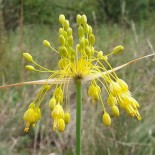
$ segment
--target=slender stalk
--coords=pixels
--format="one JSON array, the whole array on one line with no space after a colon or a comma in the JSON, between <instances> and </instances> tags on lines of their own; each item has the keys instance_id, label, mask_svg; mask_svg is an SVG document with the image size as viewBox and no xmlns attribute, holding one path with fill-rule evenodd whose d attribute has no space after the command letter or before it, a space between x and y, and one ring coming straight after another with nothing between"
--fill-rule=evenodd
<instances>
[{"instance_id":1,"label":"slender stalk","mask_svg":"<svg viewBox=\"0 0 155 155\"><path fill-rule=\"evenodd\" d=\"M75 81L76 87L76 155L81 155L81 123L82 115L81 117L82 107L82 89L81 80L77 80Z\"/></svg>"}]
</instances>

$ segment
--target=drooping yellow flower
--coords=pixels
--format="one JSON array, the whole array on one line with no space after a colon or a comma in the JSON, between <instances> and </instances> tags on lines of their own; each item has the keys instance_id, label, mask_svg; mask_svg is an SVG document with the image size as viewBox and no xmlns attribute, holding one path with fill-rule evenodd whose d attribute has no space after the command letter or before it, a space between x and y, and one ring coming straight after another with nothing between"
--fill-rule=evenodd
<instances>
[{"instance_id":1,"label":"drooping yellow flower","mask_svg":"<svg viewBox=\"0 0 155 155\"><path fill-rule=\"evenodd\" d=\"M68 85L72 79L80 79L82 80L87 79L91 80L90 85L88 89L88 94L93 102L100 102L103 108L103 115L102 119L105 126L109 126L111 123L110 113L117 117L119 116L119 108L124 109L127 113L133 117L137 117L140 121L141 117L138 110L139 106L138 102L132 97L126 82L119 78L118 77L111 66L108 61L109 56L121 53L124 49L124 47L120 45L116 46L109 54L105 55L102 51L95 49L95 38L92 27L87 23L87 17L84 15L77 15L76 19L78 27L78 34L79 42L75 45L74 43L73 32L69 22L64 15L60 15L59 20L61 27L59 30L58 40L60 45L57 50L51 46L50 41L44 40L42 44L49 48L60 56L60 60L58 62L58 70L53 71L42 66L35 62L32 56L28 53L24 53L23 55L26 59L28 61L34 64L34 66L28 65L25 67L30 71L49 72L51 74L41 88L33 102L33 104L31 103L28 109L24 115L24 119L26 122L26 126L25 131L27 132L31 124L33 125L41 118L40 106L45 95L50 90L53 83L48 81L54 79L61 82L56 84L54 92L49 102L49 107L51 111L51 117L53 120L53 130L56 131L57 130L61 132L65 130L65 124L68 124L70 121L70 115L68 111ZM106 110L106 105L102 98L102 87L103 87L107 93L107 105L111 107L111 112L108 113ZM108 71L107 68L111 68L111 72Z\"/></svg>"},{"instance_id":2,"label":"drooping yellow flower","mask_svg":"<svg viewBox=\"0 0 155 155\"><path fill-rule=\"evenodd\" d=\"M40 121L41 115L41 113L40 108L36 107L34 103L31 103L29 106L28 110L25 112L23 118L26 123L26 126L24 130L26 132L28 132L30 125L32 124L33 127L35 127L35 123L36 124L39 119Z\"/></svg>"}]
</instances>

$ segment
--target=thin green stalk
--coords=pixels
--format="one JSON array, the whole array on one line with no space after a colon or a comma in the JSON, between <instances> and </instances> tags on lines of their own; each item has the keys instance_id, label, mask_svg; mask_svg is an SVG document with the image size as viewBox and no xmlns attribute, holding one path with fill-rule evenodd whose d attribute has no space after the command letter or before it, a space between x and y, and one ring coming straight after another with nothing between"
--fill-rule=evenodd
<instances>
[{"instance_id":1,"label":"thin green stalk","mask_svg":"<svg viewBox=\"0 0 155 155\"><path fill-rule=\"evenodd\" d=\"M81 155L81 122L82 116L81 118L82 106L82 89L81 80L77 80L75 81L76 87L76 155Z\"/></svg>"}]
</instances>

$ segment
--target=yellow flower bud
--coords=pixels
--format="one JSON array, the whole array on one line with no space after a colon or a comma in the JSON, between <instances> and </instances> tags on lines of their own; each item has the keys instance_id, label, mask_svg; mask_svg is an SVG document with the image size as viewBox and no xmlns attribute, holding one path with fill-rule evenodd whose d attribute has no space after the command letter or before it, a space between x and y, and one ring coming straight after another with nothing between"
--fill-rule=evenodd
<instances>
[{"instance_id":1,"label":"yellow flower bud","mask_svg":"<svg viewBox=\"0 0 155 155\"><path fill-rule=\"evenodd\" d=\"M89 46L86 46L85 48L85 52L88 57L91 56L91 50Z\"/></svg>"},{"instance_id":2,"label":"yellow flower bud","mask_svg":"<svg viewBox=\"0 0 155 155\"><path fill-rule=\"evenodd\" d=\"M58 122L58 129L61 133L62 132L65 130L65 123L63 119L59 119Z\"/></svg>"},{"instance_id":3,"label":"yellow flower bud","mask_svg":"<svg viewBox=\"0 0 155 155\"><path fill-rule=\"evenodd\" d=\"M33 109L28 109L24 114L23 119L28 122L30 123L30 124L35 122L35 113Z\"/></svg>"},{"instance_id":4,"label":"yellow flower bud","mask_svg":"<svg viewBox=\"0 0 155 155\"><path fill-rule=\"evenodd\" d=\"M35 108L34 112L35 110L35 121L36 123L39 119L40 121L41 116L41 113L40 108Z\"/></svg>"},{"instance_id":5,"label":"yellow flower bud","mask_svg":"<svg viewBox=\"0 0 155 155\"><path fill-rule=\"evenodd\" d=\"M59 31L59 35L63 35L64 30L62 29L64 28L60 28Z\"/></svg>"},{"instance_id":6,"label":"yellow flower bud","mask_svg":"<svg viewBox=\"0 0 155 155\"><path fill-rule=\"evenodd\" d=\"M87 19L86 15L82 15L81 18L81 22L82 24L86 24L87 23Z\"/></svg>"},{"instance_id":7,"label":"yellow flower bud","mask_svg":"<svg viewBox=\"0 0 155 155\"><path fill-rule=\"evenodd\" d=\"M122 52L123 52L124 48L124 47L120 45L118 46L117 46L114 48L112 53L114 54L118 54Z\"/></svg>"},{"instance_id":8,"label":"yellow flower bud","mask_svg":"<svg viewBox=\"0 0 155 155\"><path fill-rule=\"evenodd\" d=\"M69 36L68 40L68 44L71 46L73 46L74 43L73 36Z\"/></svg>"},{"instance_id":9,"label":"yellow flower bud","mask_svg":"<svg viewBox=\"0 0 155 155\"><path fill-rule=\"evenodd\" d=\"M67 30L67 35L70 36L72 35L72 29L69 27Z\"/></svg>"},{"instance_id":10,"label":"yellow flower bud","mask_svg":"<svg viewBox=\"0 0 155 155\"><path fill-rule=\"evenodd\" d=\"M50 99L49 103L49 107L52 111L53 110L56 104L56 99L53 97L54 98Z\"/></svg>"},{"instance_id":11,"label":"yellow flower bud","mask_svg":"<svg viewBox=\"0 0 155 155\"><path fill-rule=\"evenodd\" d=\"M89 25L87 24L84 25L84 30L86 34L89 34Z\"/></svg>"},{"instance_id":12,"label":"yellow flower bud","mask_svg":"<svg viewBox=\"0 0 155 155\"><path fill-rule=\"evenodd\" d=\"M84 30L82 26L80 25L78 28L78 34L79 38L82 38L84 35Z\"/></svg>"},{"instance_id":13,"label":"yellow flower bud","mask_svg":"<svg viewBox=\"0 0 155 155\"><path fill-rule=\"evenodd\" d=\"M62 45L66 44L65 43L65 39L63 35L60 35L59 38L59 43Z\"/></svg>"},{"instance_id":14,"label":"yellow flower bud","mask_svg":"<svg viewBox=\"0 0 155 155\"><path fill-rule=\"evenodd\" d=\"M34 67L30 65L26 65L25 68L30 71L34 71L36 69Z\"/></svg>"},{"instance_id":15,"label":"yellow flower bud","mask_svg":"<svg viewBox=\"0 0 155 155\"><path fill-rule=\"evenodd\" d=\"M65 17L62 13L59 17L59 22L63 25L65 21Z\"/></svg>"},{"instance_id":16,"label":"yellow flower bud","mask_svg":"<svg viewBox=\"0 0 155 155\"><path fill-rule=\"evenodd\" d=\"M91 35L93 30L92 29L92 28L89 24L89 35Z\"/></svg>"},{"instance_id":17,"label":"yellow flower bud","mask_svg":"<svg viewBox=\"0 0 155 155\"><path fill-rule=\"evenodd\" d=\"M102 117L103 124L108 127L109 126L111 125L111 119L109 114L108 113L104 113Z\"/></svg>"},{"instance_id":18,"label":"yellow flower bud","mask_svg":"<svg viewBox=\"0 0 155 155\"><path fill-rule=\"evenodd\" d=\"M116 97L115 97L111 94L110 93L107 100L107 104L108 102L109 106L112 106L117 104L117 101Z\"/></svg>"},{"instance_id":19,"label":"yellow flower bud","mask_svg":"<svg viewBox=\"0 0 155 155\"><path fill-rule=\"evenodd\" d=\"M23 53L24 58L29 61L32 62L33 60L32 56L28 53Z\"/></svg>"},{"instance_id":20,"label":"yellow flower bud","mask_svg":"<svg viewBox=\"0 0 155 155\"><path fill-rule=\"evenodd\" d=\"M128 90L128 86L126 82L121 79L117 79L116 81L120 86L121 87L123 92L127 92Z\"/></svg>"},{"instance_id":21,"label":"yellow flower bud","mask_svg":"<svg viewBox=\"0 0 155 155\"><path fill-rule=\"evenodd\" d=\"M119 111L118 107L114 105L113 107L112 105L112 111L114 116L118 117L119 115Z\"/></svg>"},{"instance_id":22,"label":"yellow flower bud","mask_svg":"<svg viewBox=\"0 0 155 155\"><path fill-rule=\"evenodd\" d=\"M68 29L69 27L69 22L70 21L66 20L65 19L64 24L65 29Z\"/></svg>"},{"instance_id":23,"label":"yellow flower bud","mask_svg":"<svg viewBox=\"0 0 155 155\"><path fill-rule=\"evenodd\" d=\"M59 87L56 87L54 94L55 96L59 96L60 94L60 97L63 93L62 89L59 85Z\"/></svg>"},{"instance_id":24,"label":"yellow flower bud","mask_svg":"<svg viewBox=\"0 0 155 155\"><path fill-rule=\"evenodd\" d=\"M85 45L85 39L82 38L80 41L80 47L84 49Z\"/></svg>"},{"instance_id":25,"label":"yellow flower bud","mask_svg":"<svg viewBox=\"0 0 155 155\"><path fill-rule=\"evenodd\" d=\"M49 41L45 40L43 42L44 47L45 46L50 47L50 45Z\"/></svg>"},{"instance_id":26,"label":"yellow flower bud","mask_svg":"<svg viewBox=\"0 0 155 155\"><path fill-rule=\"evenodd\" d=\"M95 41L95 37L92 33L90 36L89 34L89 43L92 45L94 45Z\"/></svg>"},{"instance_id":27,"label":"yellow flower bud","mask_svg":"<svg viewBox=\"0 0 155 155\"><path fill-rule=\"evenodd\" d=\"M68 55L67 48L64 46L60 46L58 50L60 55L61 56L67 57L66 56Z\"/></svg>"},{"instance_id":28,"label":"yellow flower bud","mask_svg":"<svg viewBox=\"0 0 155 155\"><path fill-rule=\"evenodd\" d=\"M111 94L114 96L119 95L117 94L121 93L122 90L120 86L117 82L112 81L110 84L109 89Z\"/></svg>"},{"instance_id":29,"label":"yellow flower bud","mask_svg":"<svg viewBox=\"0 0 155 155\"><path fill-rule=\"evenodd\" d=\"M88 90L88 95L92 97L95 91L95 86L92 84L91 84Z\"/></svg>"},{"instance_id":30,"label":"yellow flower bud","mask_svg":"<svg viewBox=\"0 0 155 155\"><path fill-rule=\"evenodd\" d=\"M55 98L58 103L62 103L63 99L63 92L61 88L62 87L58 87L55 89L54 96Z\"/></svg>"},{"instance_id":31,"label":"yellow flower bud","mask_svg":"<svg viewBox=\"0 0 155 155\"><path fill-rule=\"evenodd\" d=\"M58 103L54 108L51 114L51 117L54 119L59 119L57 118L61 119L59 118L64 118L64 112L62 106Z\"/></svg>"},{"instance_id":32,"label":"yellow flower bud","mask_svg":"<svg viewBox=\"0 0 155 155\"><path fill-rule=\"evenodd\" d=\"M67 125L70 121L70 115L67 111L64 115L64 120Z\"/></svg>"},{"instance_id":33,"label":"yellow flower bud","mask_svg":"<svg viewBox=\"0 0 155 155\"><path fill-rule=\"evenodd\" d=\"M63 35L66 40L67 36L67 33L64 29L63 34Z\"/></svg>"},{"instance_id":34,"label":"yellow flower bud","mask_svg":"<svg viewBox=\"0 0 155 155\"><path fill-rule=\"evenodd\" d=\"M76 18L77 25L78 23L80 26L81 22L81 15L78 14Z\"/></svg>"}]
</instances>

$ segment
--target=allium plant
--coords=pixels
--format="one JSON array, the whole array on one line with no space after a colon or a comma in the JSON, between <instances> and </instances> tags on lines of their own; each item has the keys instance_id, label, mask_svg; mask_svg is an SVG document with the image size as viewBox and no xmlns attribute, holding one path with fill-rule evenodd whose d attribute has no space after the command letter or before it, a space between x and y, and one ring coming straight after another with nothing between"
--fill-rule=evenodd
<instances>
[{"instance_id":1,"label":"allium plant","mask_svg":"<svg viewBox=\"0 0 155 155\"><path fill-rule=\"evenodd\" d=\"M55 52L59 55L58 68L57 70L53 71L42 66L37 63L29 53L23 53L24 58L28 61L34 65L26 65L25 68L30 71L47 72L51 75L45 80L33 81L29 82L25 82L12 85L33 84L43 84L40 90L34 99L29 105L28 108L24 114L23 118L25 122L25 127L24 131L27 132L29 131L31 126L35 128L35 124L41 119L41 111L40 106L47 92L51 90L54 86L54 92L49 102L49 108L51 112L51 118L53 121L52 125L53 131L64 132L65 129L70 120L68 93L69 84L74 82L76 86L76 155L81 155L81 127L82 95L82 85L83 81L90 81L88 90L88 94L90 97L92 102L97 102L101 103L103 110L102 120L104 125L108 127L111 123L111 118L108 111L106 109L107 106L109 106L112 114L116 117L120 116L119 115L119 109L126 110L127 114L140 120L142 120L138 110L140 106L138 102L133 98L126 82L117 76L115 71L131 63L139 60L146 57L152 56L153 54L148 55L132 61L128 63L113 69L108 60L110 56L114 55L119 54L124 51L124 47L120 45L116 46L113 50L106 55L101 51L94 48L95 41L95 37L93 33L92 27L87 23L87 17L84 15L77 15L76 20L78 27L78 35L79 41L75 46L73 36L72 29L69 22L64 15L60 15L59 20L61 27L59 30L59 34L58 38L60 46L56 49L45 39L42 44L49 48L54 52ZM102 99L102 86L107 94L107 101ZM0 88L6 87L8 86L1 86Z\"/></svg>"}]
</instances>

